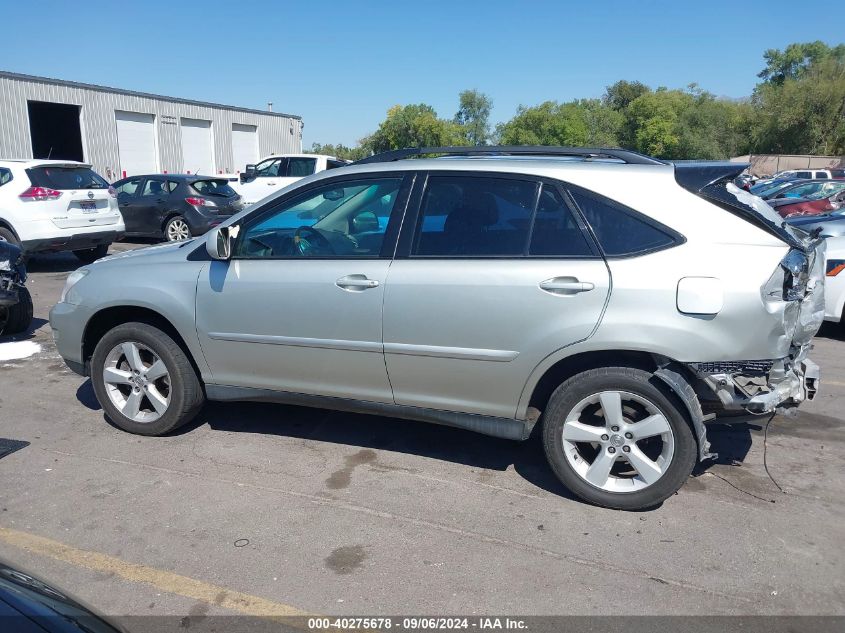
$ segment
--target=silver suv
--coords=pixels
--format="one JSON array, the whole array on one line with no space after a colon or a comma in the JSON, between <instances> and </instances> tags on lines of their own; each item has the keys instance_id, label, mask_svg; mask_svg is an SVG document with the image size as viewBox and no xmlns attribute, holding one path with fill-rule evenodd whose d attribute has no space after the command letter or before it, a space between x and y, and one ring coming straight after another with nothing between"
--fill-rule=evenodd
<instances>
[{"instance_id":1,"label":"silver suv","mask_svg":"<svg viewBox=\"0 0 845 633\"><path fill-rule=\"evenodd\" d=\"M669 164L628 151L607 149L486 147L401 149L307 178L261 201L201 239L114 255L72 273L50 318L58 350L72 369L89 377L107 417L125 431L147 435L166 434L195 417L206 399L270 401L421 420L516 440L541 432L548 461L563 484L585 500L612 508L637 509L658 505L681 486L697 461L711 457L705 423L717 416L770 413L814 397L819 370L807 357L810 341L823 320L823 243L789 227L760 199L737 188L731 182L747 165L733 163Z\"/></svg>"}]
</instances>

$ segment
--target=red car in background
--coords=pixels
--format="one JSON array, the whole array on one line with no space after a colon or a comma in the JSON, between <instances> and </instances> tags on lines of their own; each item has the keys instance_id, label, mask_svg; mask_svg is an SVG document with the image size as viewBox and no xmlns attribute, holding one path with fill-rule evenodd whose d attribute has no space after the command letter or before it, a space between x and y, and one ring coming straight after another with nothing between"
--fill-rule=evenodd
<instances>
[{"instance_id":1,"label":"red car in background","mask_svg":"<svg viewBox=\"0 0 845 633\"><path fill-rule=\"evenodd\" d=\"M784 218L802 216L808 216L826 214L845 206L845 191L841 191L836 194L828 198L824 198L816 200L804 199L797 199L793 202L779 205L774 209Z\"/></svg>"}]
</instances>

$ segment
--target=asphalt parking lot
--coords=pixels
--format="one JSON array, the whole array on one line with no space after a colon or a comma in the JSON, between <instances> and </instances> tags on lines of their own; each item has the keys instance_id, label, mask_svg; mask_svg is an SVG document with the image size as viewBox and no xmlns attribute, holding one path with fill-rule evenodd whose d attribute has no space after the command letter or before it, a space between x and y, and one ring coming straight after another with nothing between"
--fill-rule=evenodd
<instances>
[{"instance_id":1,"label":"asphalt parking lot","mask_svg":"<svg viewBox=\"0 0 845 633\"><path fill-rule=\"evenodd\" d=\"M845 408L845 333L826 325L818 337L813 357L822 369L822 392L794 418L774 417L765 444L762 425L712 426L711 441L722 456L655 511L630 513L593 508L571 497L546 466L538 440L520 444L426 424L293 407L252 404L208 404L195 423L166 438L129 436L106 423L88 381L68 371L54 349L47 316L76 260L68 254L33 259L29 284L35 303L34 340L42 350L25 360L0 361L0 437L30 442L29 446L0 459L0 556L57 583L108 615L178 615L199 620L211 614L518 614L845 614Z\"/></svg>"}]
</instances>

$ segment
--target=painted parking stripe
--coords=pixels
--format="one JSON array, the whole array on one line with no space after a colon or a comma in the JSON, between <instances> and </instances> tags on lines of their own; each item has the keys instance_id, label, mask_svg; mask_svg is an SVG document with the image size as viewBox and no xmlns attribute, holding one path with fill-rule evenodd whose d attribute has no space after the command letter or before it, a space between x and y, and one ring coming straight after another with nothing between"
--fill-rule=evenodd
<instances>
[{"instance_id":1,"label":"painted parking stripe","mask_svg":"<svg viewBox=\"0 0 845 633\"><path fill-rule=\"evenodd\" d=\"M307 616L307 613L291 606L204 582L196 579L139 564L130 563L116 557L92 551L78 549L54 540L0 526L0 542L46 557L98 572L113 574L131 582L148 584L159 590L205 602L247 615L267 617L278 617Z\"/></svg>"}]
</instances>

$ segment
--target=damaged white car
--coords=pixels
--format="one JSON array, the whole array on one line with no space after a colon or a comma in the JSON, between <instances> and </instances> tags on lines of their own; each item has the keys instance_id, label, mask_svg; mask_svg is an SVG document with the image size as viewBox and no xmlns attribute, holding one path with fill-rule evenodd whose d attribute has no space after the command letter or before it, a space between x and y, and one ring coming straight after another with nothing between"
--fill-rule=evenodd
<instances>
[{"instance_id":1,"label":"damaged white car","mask_svg":"<svg viewBox=\"0 0 845 633\"><path fill-rule=\"evenodd\" d=\"M58 350L72 369L89 376L106 415L126 432L164 435L196 417L206 399L271 401L427 421L515 440L542 433L546 457L562 483L585 500L611 508L638 509L658 505L682 486L697 461L710 457L706 423L723 414L772 412L815 397L820 372L808 357L811 339L823 321L824 242L789 227L765 203L730 182L747 166L735 163L672 164L620 149L532 147L411 148L390 152L309 177L224 222L202 239L105 258L72 274L50 318Z\"/></svg>"}]
</instances>

